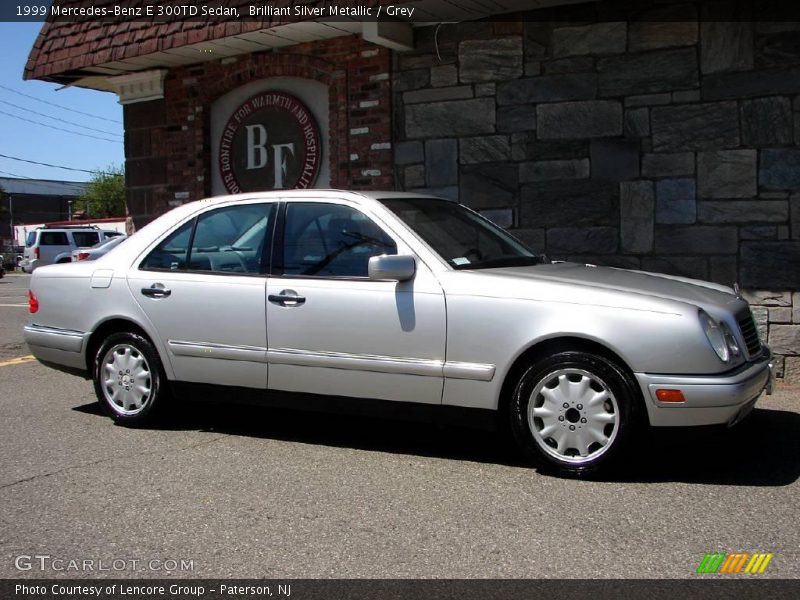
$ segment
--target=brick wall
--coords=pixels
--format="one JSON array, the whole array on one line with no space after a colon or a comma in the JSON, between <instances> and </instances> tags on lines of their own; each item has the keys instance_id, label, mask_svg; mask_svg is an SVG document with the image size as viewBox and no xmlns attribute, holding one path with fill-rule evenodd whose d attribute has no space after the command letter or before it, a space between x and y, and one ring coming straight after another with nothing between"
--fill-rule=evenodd
<instances>
[{"instance_id":1,"label":"brick wall","mask_svg":"<svg viewBox=\"0 0 800 600\"><path fill-rule=\"evenodd\" d=\"M132 222L139 227L169 209L172 205L205 197L211 194L210 106L218 97L249 82L272 77L300 77L320 81L329 87L330 160L331 186L349 189L390 189L393 185L391 133L390 51L365 42L359 36L348 36L327 41L293 46L282 50L248 55L171 69L165 81L165 97L161 100L127 105L124 110L127 202Z\"/></svg>"},{"instance_id":2,"label":"brick wall","mask_svg":"<svg viewBox=\"0 0 800 600\"><path fill-rule=\"evenodd\" d=\"M615 12L620 21L606 22L596 16L609 6L598 3L554 9L535 20L530 14L506 23L472 22L417 29L415 51L396 55L393 82L395 114L395 172L397 189L422 190L462 200L554 258L664 272L731 284L737 279L748 291L764 334L782 356L800 356L800 293L800 250L800 31L797 24L698 21L699 4L665 5L650 14ZM793 371L800 371L799 359L792 358Z\"/></svg>"}]
</instances>

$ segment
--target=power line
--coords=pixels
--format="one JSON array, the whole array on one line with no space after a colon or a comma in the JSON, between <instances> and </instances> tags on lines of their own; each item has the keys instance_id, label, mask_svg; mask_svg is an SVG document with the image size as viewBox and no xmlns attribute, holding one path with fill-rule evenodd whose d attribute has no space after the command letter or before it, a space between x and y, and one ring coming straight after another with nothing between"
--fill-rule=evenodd
<instances>
[{"instance_id":1,"label":"power line","mask_svg":"<svg viewBox=\"0 0 800 600\"><path fill-rule=\"evenodd\" d=\"M104 141L123 144L122 140L115 140L84 133L61 128L37 121L18 116L4 111L0 111L0 114L4 115L34 124L36 124L47 128L85 137L96 139Z\"/></svg>"},{"instance_id":2,"label":"power line","mask_svg":"<svg viewBox=\"0 0 800 600\"><path fill-rule=\"evenodd\" d=\"M0 88L27 98L65 110L86 116L93 118L119 124L123 123L121 121L98 116L61 105L43 100L39 98L15 90L6 86L0 85Z\"/></svg>"},{"instance_id":3,"label":"power line","mask_svg":"<svg viewBox=\"0 0 800 600\"><path fill-rule=\"evenodd\" d=\"M89 170L52 164L25 159L2 154L0 154L0 157L16 161L42 166L61 169L71 171L93 174L112 175L118 175L118 173L100 171L96 170Z\"/></svg>"},{"instance_id":4,"label":"power line","mask_svg":"<svg viewBox=\"0 0 800 600\"><path fill-rule=\"evenodd\" d=\"M121 137L121 134L104 130L97 129L90 127L68 120L38 112L22 106L20 106L0 99L0 103L5 104L14 108L25 111L32 114L50 119L59 121L63 123L75 126L92 131L114 136Z\"/></svg>"}]
</instances>

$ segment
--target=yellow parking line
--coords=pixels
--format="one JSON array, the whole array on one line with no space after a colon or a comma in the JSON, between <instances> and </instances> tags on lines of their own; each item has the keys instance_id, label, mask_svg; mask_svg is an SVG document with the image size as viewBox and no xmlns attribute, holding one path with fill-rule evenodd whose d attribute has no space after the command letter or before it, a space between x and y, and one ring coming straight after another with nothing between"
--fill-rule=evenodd
<instances>
[{"instance_id":1,"label":"yellow parking line","mask_svg":"<svg viewBox=\"0 0 800 600\"><path fill-rule=\"evenodd\" d=\"M19 357L3 361L0 361L0 367L10 366L30 362L36 360L33 355L28 355Z\"/></svg>"}]
</instances>

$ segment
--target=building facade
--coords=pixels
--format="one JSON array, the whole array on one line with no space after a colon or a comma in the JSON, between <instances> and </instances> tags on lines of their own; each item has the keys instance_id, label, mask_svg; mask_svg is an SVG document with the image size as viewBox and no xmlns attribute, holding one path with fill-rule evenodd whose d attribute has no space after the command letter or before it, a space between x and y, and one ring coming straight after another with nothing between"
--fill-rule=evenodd
<instances>
[{"instance_id":1,"label":"building facade","mask_svg":"<svg viewBox=\"0 0 800 600\"><path fill-rule=\"evenodd\" d=\"M408 3L428 12L426 25L383 28L374 24L255 23L148 25L119 32L110 23L76 36L58 24L45 25L25 75L118 92L124 107L128 208L137 226L178 204L220 192L300 186L422 191L461 200L553 258L669 273L730 284L737 280L748 293L763 335L779 355L779 372L800 380L800 29L796 23L758 21L757 3L740 2L736 14L714 12L727 3L662 2L626 9L613 2L564 3L549 8L505 14L437 15L431 2Z\"/></svg>"}]
</instances>

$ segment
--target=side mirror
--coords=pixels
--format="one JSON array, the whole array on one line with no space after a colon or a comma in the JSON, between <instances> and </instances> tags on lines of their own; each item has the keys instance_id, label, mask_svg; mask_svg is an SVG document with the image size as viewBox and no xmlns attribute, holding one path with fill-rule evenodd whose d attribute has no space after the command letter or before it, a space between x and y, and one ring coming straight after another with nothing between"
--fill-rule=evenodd
<instances>
[{"instance_id":1,"label":"side mirror","mask_svg":"<svg viewBox=\"0 0 800 600\"><path fill-rule=\"evenodd\" d=\"M415 274L416 268L415 257L408 255L383 255L370 257L368 265L368 274L370 279L375 280L385 280L406 281L412 279Z\"/></svg>"}]
</instances>

